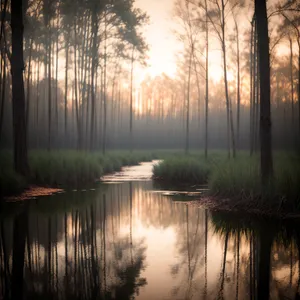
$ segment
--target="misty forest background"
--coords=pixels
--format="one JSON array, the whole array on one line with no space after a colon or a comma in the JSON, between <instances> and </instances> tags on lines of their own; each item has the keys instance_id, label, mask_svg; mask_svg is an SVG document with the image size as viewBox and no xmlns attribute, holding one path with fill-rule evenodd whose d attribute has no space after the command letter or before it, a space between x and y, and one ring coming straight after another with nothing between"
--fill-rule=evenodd
<instances>
[{"instance_id":1,"label":"misty forest background","mask_svg":"<svg viewBox=\"0 0 300 300\"><path fill-rule=\"evenodd\" d=\"M148 45L143 35L143 28L151 21L146 13L135 7L133 0L118 1L70 0L25 0L23 4L24 38L24 72L26 129L29 149L56 149L101 150L104 154L107 149L124 149L185 148L186 152L191 148L214 149L227 149L228 153L234 155L236 149L250 149L251 153L259 149L259 120L260 114L259 68L256 19L253 13L254 5L253 1L191 1L175 0L173 21L178 25L175 33L185 50L177 55L178 63L177 72L174 78L164 74L152 78L148 76L139 85L140 67L146 66ZM300 17L298 1L268 1L269 42L271 70L271 105L273 146L278 149L294 149L299 146L300 114L299 88L300 68ZM10 1L1 0L0 115L0 146L4 149L13 147L12 84L10 67L11 51ZM209 56L212 51L219 53L222 58L223 77L218 81L214 80L209 68ZM235 76L228 78L229 72Z\"/></svg>"}]
</instances>

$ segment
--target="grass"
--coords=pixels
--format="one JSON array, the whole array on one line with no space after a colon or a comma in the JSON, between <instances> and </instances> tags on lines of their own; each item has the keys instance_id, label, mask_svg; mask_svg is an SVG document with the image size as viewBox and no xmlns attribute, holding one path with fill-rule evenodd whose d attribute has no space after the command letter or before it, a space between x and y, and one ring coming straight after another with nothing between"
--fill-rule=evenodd
<instances>
[{"instance_id":1,"label":"grass","mask_svg":"<svg viewBox=\"0 0 300 300\"><path fill-rule=\"evenodd\" d=\"M195 183L206 183L208 178L209 170L208 164L204 161L199 161L196 157L192 156L180 156L178 157L173 157L167 158L162 162L158 164L153 167L153 174L156 179L162 179L169 182L184 183L184 182Z\"/></svg>"},{"instance_id":2,"label":"grass","mask_svg":"<svg viewBox=\"0 0 300 300\"><path fill-rule=\"evenodd\" d=\"M240 206L246 208L259 208L271 210L277 210L296 211L300 210L300 156L292 153L278 152L274 153L274 180L265 186L261 186L260 173L259 156L255 155L251 157L247 153L243 152L239 153L237 158L228 160L225 152L216 152L210 154L207 161L202 155L194 153L188 156L180 155L176 157L171 157L166 159L158 165L154 167L154 178L169 182L197 184L207 183L209 188L209 194L222 199L227 198L236 206Z\"/></svg>"},{"instance_id":3,"label":"grass","mask_svg":"<svg viewBox=\"0 0 300 300\"><path fill-rule=\"evenodd\" d=\"M93 182L101 177L102 175L120 170L122 166L135 165L142 161L149 161L157 157L155 153L142 151L138 151L131 153L119 151L108 153L105 156L97 152L93 153L81 152L70 150L57 150L49 152L42 150L34 150L29 152L30 177L26 179L16 173L13 169L13 159L11 151L0 151L0 196L15 194L25 189L28 185L28 183L54 187L74 187L80 185L84 185Z\"/></svg>"},{"instance_id":4,"label":"grass","mask_svg":"<svg viewBox=\"0 0 300 300\"><path fill-rule=\"evenodd\" d=\"M265 205L271 208L275 208L280 209L282 205L291 210L300 210L300 157L292 154L275 153L274 158L274 180L263 186L261 185L260 176L259 157L240 158L230 161L226 161L212 168L209 178L209 188L212 194L224 197L232 197L243 200L252 200L252 207L258 204Z\"/></svg>"},{"instance_id":5,"label":"grass","mask_svg":"<svg viewBox=\"0 0 300 300\"><path fill-rule=\"evenodd\" d=\"M142 161L148 161L159 158L164 160L153 168L153 173L155 181L171 184L208 184L209 194L222 199L228 198L235 206L239 205L248 208L258 208L276 210L296 211L300 210L300 156L292 153L274 152L274 180L265 186L261 185L260 179L259 156L249 157L248 153L240 151L236 159L228 159L225 151L211 151L206 161L204 155L194 151L187 156L178 151L136 151L132 153L121 151L111 151L104 156L99 152L91 153L65 150L48 152L40 150L29 151L29 162L31 173L29 178L25 179L13 172L12 153L9 151L0 151L0 196L18 193L30 183L54 187L73 187L91 183L105 174L120 170L123 165L135 165Z\"/></svg>"}]
</instances>

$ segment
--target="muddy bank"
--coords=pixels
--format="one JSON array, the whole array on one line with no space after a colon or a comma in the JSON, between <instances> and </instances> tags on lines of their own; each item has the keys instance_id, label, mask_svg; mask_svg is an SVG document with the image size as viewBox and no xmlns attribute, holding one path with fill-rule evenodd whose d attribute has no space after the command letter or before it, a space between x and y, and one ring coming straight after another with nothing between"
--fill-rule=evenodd
<instances>
[{"instance_id":1,"label":"muddy bank","mask_svg":"<svg viewBox=\"0 0 300 300\"><path fill-rule=\"evenodd\" d=\"M263 202L260 203L256 202L252 202L252 203L247 200L237 200L226 198L221 198L217 196L203 196L203 197L186 202L186 204L192 206L196 206L200 208L205 208L211 211L229 212L257 216L266 217L270 217L282 219L300 218L300 213L296 210L289 210L284 207L284 203L279 206L271 206Z\"/></svg>"}]
</instances>

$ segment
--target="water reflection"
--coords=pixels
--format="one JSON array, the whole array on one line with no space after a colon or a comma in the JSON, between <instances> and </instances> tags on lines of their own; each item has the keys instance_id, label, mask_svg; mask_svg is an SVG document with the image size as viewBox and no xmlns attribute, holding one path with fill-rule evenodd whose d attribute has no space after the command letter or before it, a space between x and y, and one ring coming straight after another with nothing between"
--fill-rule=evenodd
<instances>
[{"instance_id":1,"label":"water reflection","mask_svg":"<svg viewBox=\"0 0 300 300\"><path fill-rule=\"evenodd\" d=\"M255 219L244 216L212 212L176 202L158 193L152 193L152 181L147 182L127 182L120 184L101 185L93 191L80 191L67 193L31 201L13 210L15 214L2 212L0 218L0 296L5 299L120 299L267 299L270 293L270 299L299 299L299 284L300 222L296 220L281 222L263 219ZM5 211L11 211L9 207L5 207Z\"/></svg>"}]
</instances>

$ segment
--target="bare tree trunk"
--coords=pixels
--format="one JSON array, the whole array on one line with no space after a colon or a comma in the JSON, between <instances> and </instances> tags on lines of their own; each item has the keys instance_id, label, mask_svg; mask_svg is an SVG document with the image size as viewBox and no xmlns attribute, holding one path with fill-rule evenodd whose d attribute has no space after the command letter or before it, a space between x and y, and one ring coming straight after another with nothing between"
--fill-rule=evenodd
<instances>
[{"instance_id":1,"label":"bare tree trunk","mask_svg":"<svg viewBox=\"0 0 300 300\"><path fill-rule=\"evenodd\" d=\"M230 157L230 136L231 138L233 156L235 159L235 140L233 122L232 114L231 101L229 97L228 85L227 72L226 51L225 32L225 5L224 0L222 0L222 11L221 9L222 14L221 19L222 17L222 24L221 28L222 32L222 43L223 61L224 73L225 95L226 99L227 119L227 128L228 150L228 157Z\"/></svg>"},{"instance_id":2,"label":"bare tree trunk","mask_svg":"<svg viewBox=\"0 0 300 300\"><path fill-rule=\"evenodd\" d=\"M294 131L294 91L293 74L293 45L291 37L289 37L290 49L290 74L291 92L291 97L292 115L292 128Z\"/></svg>"},{"instance_id":3,"label":"bare tree trunk","mask_svg":"<svg viewBox=\"0 0 300 300\"><path fill-rule=\"evenodd\" d=\"M189 61L188 80L187 88L187 92L186 111L186 136L185 151L186 156L189 152L189 131L190 113L190 91L191 73L191 68L193 52L194 52L193 45L192 46Z\"/></svg>"},{"instance_id":4,"label":"bare tree trunk","mask_svg":"<svg viewBox=\"0 0 300 300\"><path fill-rule=\"evenodd\" d=\"M207 14L208 14L207 0L205 0L205 5L206 21L205 33L206 31L206 60L205 65L206 63L205 72L206 72L205 79L205 158L207 158L208 154L208 101L209 103L208 94L209 87L208 78L208 69L209 49L208 30L208 18Z\"/></svg>"},{"instance_id":5,"label":"bare tree trunk","mask_svg":"<svg viewBox=\"0 0 300 300\"><path fill-rule=\"evenodd\" d=\"M133 150L133 114L133 77L134 59L134 46L132 46L132 50L131 65L131 69L130 86L130 152L134 151Z\"/></svg>"},{"instance_id":6,"label":"bare tree trunk","mask_svg":"<svg viewBox=\"0 0 300 300\"><path fill-rule=\"evenodd\" d=\"M79 112L78 96L78 92L77 73L77 54L76 56L77 48L77 42L76 44L77 38L77 30L76 17L74 20L74 34L75 38L74 45L74 84L75 100L76 120L77 125L78 143L78 150L81 150L82 148L82 143L81 128L81 124Z\"/></svg>"},{"instance_id":7,"label":"bare tree trunk","mask_svg":"<svg viewBox=\"0 0 300 300\"><path fill-rule=\"evenodd\" d=\"M1 60L0 69L1 67L3 71L1 72L2 76L2 79L0 75L0 82L1 98L0 117L0 142L1 140L2 130L4 115L5 102L6 92L6 58L2 52L1 54Z\"/></svg>"},{"instance_id":8,"label":"bare tree trunk","mask_svg":"<svg viewBox=\"0 0 300 300\"><path fill-rule=\"evenodd\" d=\"M12 95L13 117L13 126L14 148L14 165L16 172L26 176L29 172L27 152L27 141L25 109L25 100L23 74L24 67L23 54L23 24L22 3L18 0L11 0L11 16L12 38L12 52L11 63L12 85Z\"/></svg>"},{"instance_id":9,"label":"bare tree trunk","mask_svg":"<svg viewBox=\"0 0 300 300\"><path fill-rule=\"evenodd\" d=\"M256 138L256 118L257 120L256 113L257 112L256 108L258 104L257 105L258 76L258 72L257 58L258 54L257 47L257 29L256 18L254 15L254 20L253 24L254 28L253 43L254 43L253 64L253 90L252 97L253 95L252 115L251 123L252 125L252 134L251 139L252 151L251 155L256 149L256 144L255 146Z\"/></svg>"},{"instance_id":10,"label":"bare tree trunk","mask_svg":"<svg viewBox=\"0 0 300 300\"><path fill-rule=\"evenodd\" d=\"M104 36L104 60L103 87L103 120L103 132L102 151L104 155L106 152L106 144L107 116L107 94L106 96L107 90L107 82L106 77L107 69L106 71L107 63L107 18L106 20L107 11L105 11L105 18L104 23L105 21Z\"/></svg>"},{"instance_id":11,"label":"bare tree trunk","mask_svg":"<svg viewBox=\"0 0 300 300\"><path fill-rule=\"evenodd\" d=\"M253 95L253 89L254 83L253 76L254 78L253 71L253 34L254 36L253 29L255 20L255 16L253 16L251 23L251 29L250 48L250 156L252 156L253 152L253 121L252 123L253 117L254 102L253 100L254 96Z\"/></svg>"},{"instance_id":12,"label":"bare tree trunk","mask_svg":"<svg viewBox=\"0 0 300 300\"><path fill-rule=\"evenodd\" d=\"M235 18L235 23L237 42L237 144L239 147L240 129L240 101L241 97L240 88L240 55L239 36L239 31L236 19Z\"/></svg>"},{"instance_id":13,"label":"bare tree trunk","mask_svg":"<svg viewBox=\"0 0 300 300\"><path fill-rule=\"evenodd\" d=\"M91 76L91 112L90 143L90 151L92 151L94 146L94 137L95 117L95 79L96 61L98 56L97 53L97 44L98 26L98 22L96 12L96 11L95 7L92 13L92 30L93 38L92 55Z\"/></svg>"},{"instance_id":14,"label":"bare tree trunk","mask_svg":"<svg viewBox=\"0 0 300 300\"><path fill-rule=\"evenodd\" d=\"M57 29L56 36L56 52L55 71L55 112L55 134L56 140L57 142L58 132L59 134L58 128L59 124L57 123L59 122L58 119L58 64L59 46L59 22L60 16L59 7L58 7L57 14L56 19L57 17L57 26L56 31ZM59 0L58 1L58 5L59 5Z\"/></svg>"},{"instance_id":15,"label":"bare tree trunk","mask_svg":"<svg viewBox=\"0 0 300 300\"><path fill-rule=\"evenodd\" d=\"M30 41L29 52L28 66L27 79L27 87L26 104L26 129L28 133L29 112L30 110L30 85L31 69L32 51L33 43L33 39L32 37Z\"/></svg>"},{"instance_id":16,"label":"bare tree trunk","mask_svg":"<svg viewBox=\"0 0 300 300\"><path fill-rule=\"evenodd\" d=\"M65 85L64 104L64 128L65 142L67 146L68 144L68 139L69 141L68 134L68 73L69 55L69 34L67 33L65 40Z\"/></svg>"},{"instance_id":17,"label":"bare tree trunk","mask_svg":"<svg viewBox=\"0 0 300 300\"><path fill-rule=\"evenodd\" d=\"M298 134L300 137L300 41L298 41L298 114L299 130ZM300 37L299 38L300 40Z\"/></svg>"},{"instance_id":18,"label":"bare tree trunk","mask_svg":"<svg viewBox=\"0 0 300 300\"><path fill-rule=\"evenodd\" d=\"M52 150L51 149L51 133L52 135L51 128L51 124L52 118L51 120L52 112L52 107L51 90L52 86L51 88L51 27L49 23L48 36L48 78L48 151Z\"/></svg>"},{"instance_id":19,"label":"bare tree trunk","mask_svg":"<svg viewBox=\"0 0 300 300\"><path fill-rule=\"evenodd\" d=\"M272 142L271 124L270 89L270 72L269 49L268 24L266 5L266 1L259 0L255 0L255 12L257 20L258 40L260 81L260 129L261 168L261 173L262 185L269 181L273 174Z\"/></svg>"},{"instance_id":20,"label":"bare tree trunk","mask_svg":"<svg viewBox=\"0 0 300 300\"><path fill-rule=\"evenodd\" d=\"M36 100L35 115L36 121L35 125L37 130L36 135L36 147L39 147L39 105L40 97L39 99L40 93L39 89L40 79L40 60L38 56L37 67L37 72L36 95ZM38 53L40 49L40 44L38 46L38 51L37 49Z\"/></svg>"},{"instance_id":21,"label":"bare tree trunk","mask_svg":"<svg viewBox=\"0 0 300 300\"><path fill-rule=\"evenodd\" d=\"M256 63L255 67L256 79L256 83L255 106L255 110L254 117L255 115L254 124L254 149L256 153L258 151L259 143L259 112L260 94L259 84L260 80L259 63L259 57L257 52L256 57ZM255 41L256 43L258 42L256 41Z\"/></svg>"}]
</instances>

